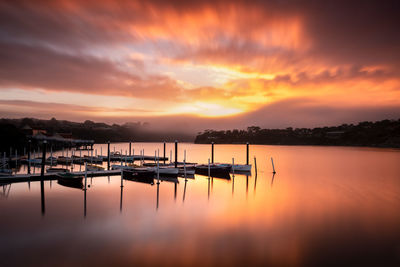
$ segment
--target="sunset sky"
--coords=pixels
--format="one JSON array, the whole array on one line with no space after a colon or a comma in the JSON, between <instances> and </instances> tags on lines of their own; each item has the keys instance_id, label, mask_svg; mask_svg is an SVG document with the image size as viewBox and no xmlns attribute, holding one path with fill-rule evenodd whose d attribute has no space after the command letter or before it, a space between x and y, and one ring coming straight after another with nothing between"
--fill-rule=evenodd
<instances>
[{"instance_id":1,"label":"sunset sky","mask_svg":"<svg viewBox=\"0 0 400 267\"><path fill-rule=\"evenodd\" d=\"M90 120L117 123L133 121L148 121L153 124L181 126L198 130L208 128L239 128L255 125L266 127L311 127L400 117L400 18L398 1L284 1L161 1L95 0L36 1L2 0L0 4L0 117L15 118L26 117L66 119L76 121Z\"/></svg>"}]
</instances>

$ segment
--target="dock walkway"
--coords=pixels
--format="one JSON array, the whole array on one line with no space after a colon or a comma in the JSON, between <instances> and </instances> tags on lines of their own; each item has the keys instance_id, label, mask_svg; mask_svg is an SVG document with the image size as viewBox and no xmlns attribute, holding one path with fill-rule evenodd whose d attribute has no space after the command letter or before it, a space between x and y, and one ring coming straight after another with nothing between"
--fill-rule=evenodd
<instances>
[{"instance_id":1,"label":"dock walkway","mask_svg":"<svg viewBox=\"0 0 400 267\"><path fill-rule=\"evenodd\" d=\"M19 174L7 176L0 176L0 185L3 184L22 182L36 181L45 180L54 180L58 179L56 173L45 173L43 179L40 173L37 174ZM87 174L88 177L111 176L119 175L121 174L121 170L104 170L100 171L88 171ZM85 174L84 170L80 172L73 172L73 174L80 175L85 175Z\"/></svg>"}]
</instances>

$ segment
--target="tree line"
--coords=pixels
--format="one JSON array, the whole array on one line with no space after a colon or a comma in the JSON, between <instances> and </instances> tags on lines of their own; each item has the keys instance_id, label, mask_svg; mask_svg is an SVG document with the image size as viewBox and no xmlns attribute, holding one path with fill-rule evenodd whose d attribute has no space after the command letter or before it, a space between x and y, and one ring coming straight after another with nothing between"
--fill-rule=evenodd
<instances>
[{"instance_id":1,"label":"tree line","mask_svg":"<svg viewBox=\"0 0 400 267\"><path fill-rule=\"evenodd\" d=\"M343 124L339 126L308 128L294 128L290 127L285 129L263 129L257 126L248 127L247 130L240 130L236 129L232 130L218 131L209 129L199 133L195 139L195 143L225 143L229 144L238 143L244 143L248 142L254 144L283 145L317 145L340 146L358 146L387 147L400 148L400 119L398 120L383 120L375 122L364 121L357 124Z\"/></svg>"}]
</instances>

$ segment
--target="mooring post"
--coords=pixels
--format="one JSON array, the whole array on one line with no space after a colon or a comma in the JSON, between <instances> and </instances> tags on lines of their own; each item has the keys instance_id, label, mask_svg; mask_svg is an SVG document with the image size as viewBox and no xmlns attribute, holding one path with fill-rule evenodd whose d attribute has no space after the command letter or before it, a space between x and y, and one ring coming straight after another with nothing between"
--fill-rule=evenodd
<instances>
[{"instance_id":1,"label":"mooring post","mask_svg":"<svg viewBox=\"0 0 400 267\"><path fill-rule=\"evenodd\" d=\"M210 179L210 159L208 159L208 179Z\"/></svg>"},{"instance_id":2,"label":"mooring post","mask_svg":"<svg viewBox=\"0 0 400 267\"><path fill-rule=\"evenodd\" d=\"M257 166L256 157L254 157L255 170L255 174L257 178Z\"/></svg>"},{"instance_id":3,"label":"mooring post","mask_svg":"<svg viewBox=\"0 0 400 267\"><path fill-rule=\"evenodd\" d=\"M171 165L172 163L172 150L170 150L170 159L169 157L170 160Z\"/></svg>"},{"instance_id":4,"label":"mooring post","mask_svg":"<svg viewBox=\"0 0 400 267\"><path fill-rule=\"evenodd\" d=\"M177 168L178 162L178 142L179 141L175 140L175 168Z\"/></svg>"},{"instance_id":5,"label":"mooring post","mask_svg":"<svg viewBox=\"0 0 400 267\"><path fill-rule=\"evenodd\" d=\"M187 181L186 166L186 160L185 158L183 162L184 164L184 175L185 181ZM186 187L186 182L185 185Z\"/></svg>"},{"instance_id":6,"label":"mooring post","mask_svg":"<svg viewBox=\"0 0 400 267\"><path fill-rule=\"evenodd\" d=\"M214 161L214 142L212 142L211 145L211 162L213 165Z\"/></svg>"},{"instance_id":7,"label":"mooring post","mask_svg":"<svg viewBox=\"0 0 400 267\"><path fill-rule=\"evenodd\" d=\"M15 167L17 172L17 168L18 160L17 162L18 157L17 148L15 151Z\"/></svg>"},{"instance_id":8,"label":"mooring post","mask_svg":"<svg viewBox=\"0 0 400 267\"><path fill-rule=\"evenodd\" d=\"M131 140L129 143L129 156L131 156Z\"/></svg>"},{"instance_id":9,"label":"mooring post","mask_svg":"<svg viewBox=\"0 0 400 267\"><path fill-rule=\"evenodd\" d=\"M103 155L102 154L102 145L100 148L100 153L101 159Z\"/></svg>"},{"instance_id":10,"label":"mooring post","mask_svg":"<svg viewBox=\"0 0 400 267\"><path fill-rule=\"evenodd\" d=\"M166 158L165 160L166 156L166 143L164 140L163 145L163 162L165 166Z\"/></svg>"},{"instance_id":11,"label":"mooring post","mask_svg":"<svg viewBox=\"0 0 400 267\"><path fill-rule=\"evenodd\" d=\"M31 166L31 140L28 140L28 174L32 173L31 172L30 168Z\"/></svg>"},{"instance_id":12,"label":"mooring post","mask_svg":"<svg viewBox=\"0 0 400 267\"><path fill-rule=\"evenodd\" d=\"M85 185L84 190L87 190L87 162L85 162Z\"/></svg>"},{"instance_id":13,"label":"mooring post","mask_svg":"<svg viewBox=\"0 0 400 267\"><path fill-rule=\"evenodd\" d=\"M43 142L42 154L41 171L41 178L43 181L44 177L44 173L46 160L46 148L47 142L45 139Z\"/></svg>"},{"instance_id":14,"label":"mooring post","mask_svg":"<svg viewBox=\"0 0 400 267\"><path fill-rule=\"evenodd\" d=\"M159 161L157 158L157 185L161 184L160 183L159 178Z\"/></svg>"},{"instance_id":15,"label":"mooring post","mask_svg":"<svg viewBox=\"0 0 400 267\"><path fill-rule=\"evenodd\" d=\"M53 157L52 150L52 146L50 146L50 167L52 167L53 163Z\"/></svg>"},{"instance_id":16,"label":"mooring post","mask_svg":"<svg viewBox=\"0 0 400 267\"><path fill-rule=\"evenodd\" d=\"M107 169L110 170L110 141L108 141L108 146L107 159L107 163L108 161L107 165Z\"/></svg>"},{"instance_id":17,"label":"mooring post","mask_svg":"<svg viewBox=\"0 0 400 267\"><path fill-rule=\"evenodd\" d=\"M249 144L247 141L246 146L246 165L249 165Z\"/></svg>"},{"instance_id":18,"label":"mooring post","mask_svg":"<svg viewBox=\"0 0 400 267\"><path fill-rule=\"evenodd\" d=\"M271 156L271 161L273 170L273 174L277 173L276 172L274 166L273 158Z\"/></svg>"},{"instance_id":19,"label":"mooring post","mask_svg":"<svg viewBox=\"0 0 400 267\"><path fill-rule=\"evenodd\" d=\"M232 158L232 167L233 177L234 175L234 169L235 171L234 164L234 158Z\"/></svg>"},{"instance_id":20,"label":"mooring post","mask_svg":"<svg viewBox=\"0 0 400 267\"><path fill-rule=\"evenodd\" d=\"M121 159L121 189L123 186L123 162Z\"/></svg>"}]
</instances>

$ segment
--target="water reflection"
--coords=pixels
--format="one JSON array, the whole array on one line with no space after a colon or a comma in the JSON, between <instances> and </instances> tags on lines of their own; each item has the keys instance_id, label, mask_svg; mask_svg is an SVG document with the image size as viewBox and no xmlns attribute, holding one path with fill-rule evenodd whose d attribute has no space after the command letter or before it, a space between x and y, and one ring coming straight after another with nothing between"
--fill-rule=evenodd
<instances>
[{"instance_id":1,"label":"water reflection","mask_svg":"<svg viewBox=\"0 0 400 267\"><path fill-rule=\"evenodd\" d=\"M125 187L121 186L120 201L120 213L122 213L123 198L123 188Z\"/></svg>"},{"instance_id":2,"label":"water reflection","mask_svg":"<svg viewBox=\"0 0 400 267\"><path fill-rule=\"evenodd\" d=\"M183 198L182 202L184 203L186 194L186 189L188 180L186 179L185 178L184 185Z\"/></svg>"},{"instance_id":3,"label":"water reflection","mask_svg":"<svg viewBox=\"0 0 400 267\"><path fill-rule=\"evenodd\" d=\"M274 181L275 173L272 174L271 184L271 188L272 188Z\"/></svg>"},{"instance_id":4,"label":"water reflection","mask_svg":"<svg viewBox=\"0 0 400 267\"><path fill-rule=\"evenodd\" d=\"M83 189L84 197L84 201L83 205L84 205L83 209L84 215L84 219L86 219L87 211L87 188L85 188ZM121 196L122 198L122 195Z\"/></svg>"},{"instance_id":5,"label":"water reflection","mask_svg":"<svg viewBox=\"0 0 400 267\"><path fill-rule=\"evenodd\" d=\"M45 214L45 197L44 186L44 182L42 179L40 182L41 201L41 212L44 217Z\"/></svg>"},{"instance_id":6,"label":"water reflection","mask_svg":"<svg viewBox=\"0 0 400 267\"><path fill-rule=\"evenodd\" d=\"M92 178L96 187L90 187L91 215L87 216L87 191L83 190L83 221L82 216L82 191L56 183L45 192L43 182L19 183L3 185L0 192L0 209L2 217L0 221L0 257L4 266L27 266L32 264L50 266L64 265L69 266L111 265L190 265L207 266L211 265L230 266L238 265L257 266L340 266L348 264L355 266L399 266L400 236L400 181L399 152L382 150L368 151L352 148L255 147L251 150L261 158L268 154L274 155L274 163L280 171L276 182L271 170L271 160L258 162L257 171L253 174L234 173L230 180L197 175L188 183L187 178L161 179L163 186L148 186L154 184L154 179L146 181L124 180L124 187L120 187L120 176ZM244 162L238 146L215 146L216 161L225 162L235 154L235 161ZM201 154L210 146L183 144L181 149L194 150L191 160L199 162L210 155ZM158 144L136 144L151 152ZM183 182L183 190L178 190L178 182ZM348 174L344 180L342 175L344 170ZM177 204L175 199L182 199L182 203ZM43 208L39 213L38 204Z\"/></svg>"}]
</instances>

